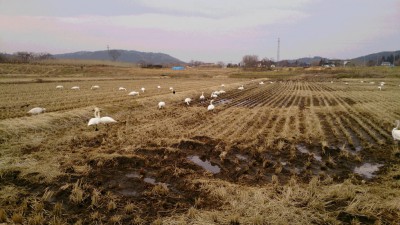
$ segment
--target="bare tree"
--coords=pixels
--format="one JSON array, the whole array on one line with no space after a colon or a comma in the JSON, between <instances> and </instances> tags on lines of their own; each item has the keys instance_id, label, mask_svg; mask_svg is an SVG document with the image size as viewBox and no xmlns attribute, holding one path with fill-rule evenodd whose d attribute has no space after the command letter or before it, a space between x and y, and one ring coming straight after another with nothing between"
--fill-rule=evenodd
<instances>
[{"instance_id":1,"label":"bare tree","mask_svg":"<svg viewBox=\"0 0 400 225\"><path fill-rule=\"evenodd\" d=\"M28 62L31 58L32 59L34 54L30 52L16 52L18 53L14 53L16 57L16 59L20 62L24 62L24 63Z\"/></svg>"},{"instance_id":2,"label":"bare tree","mask_svg":"<svg viewBox=\"0 0 400 225\"><path fill-rule=\"evenodd\" d=\"M116 50L108 50L108 53L112 60L112 61L116 61L120 56L122 53L120 51Z\"/></svg>"},{"instance_id":3,"label":"bare tree","mask_svg":"<svg viewBox=\"0 0 400 225\"><path fill-rule=\"evenodd\" d=\"M244 67L248 68L253 67L257 67L258 60L258 56L256 55L247 55L243 56L243 57L242 61L244 65Z\"/></svg>"}]
</instances>

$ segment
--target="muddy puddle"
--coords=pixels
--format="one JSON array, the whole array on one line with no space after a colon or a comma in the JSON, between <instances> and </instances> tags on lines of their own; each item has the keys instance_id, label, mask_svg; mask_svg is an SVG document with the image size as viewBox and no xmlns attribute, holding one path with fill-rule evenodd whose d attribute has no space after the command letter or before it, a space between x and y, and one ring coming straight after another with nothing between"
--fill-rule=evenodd
<instances>
[{"instance_id":1,"label":"muddy puddle","mask_svg":"<svg viewBox=\"0 0 400 225\"><path fill-rule=\"evenodd\" d=\"M206 160L201 160L199 156L195 155L193 156L189 156L188 159L197 165L210 172L214 174L220 173L221 170L219 166L215 165L212 165L210 161Z\"/></svg>"},{"instance_id":2,"label":"muddy puddle","mask_svg":"<svg viewBox=\"0 0 400 225\"><path fill-rule=\"evenodd\" d=\"M310 155L316 160L320 162L322 161L322 157L317 153L314 153L310 151L307 147L308 146L306 146L302 144L298 144L297 146L296 144L296 149L300 152L304 154Z\"/></svg>"},{"instance_id":3,"label":"muddy puddle","mask_svg":"<svg viewBox=\"0 0 400 225\"><path fill-rule=\"evenodd\" d=\"M217 101L216 100L215 104L228 104L232 102L232 100L230 99L221 99Z\"/></svg>"},{"instance_id":4,"label":"muddy puddle","mask_svg":"<svg viewBox=\"0 0 400 225\"><path fill-rule=\"evenodd\" d=\"M358 174L367 179L370 179L376 176L376 174L375 173L379 171L380 167L384 166L383 165L383 164L365 163L360 166L354 168L354 173Z\"/></svg>"},{"instance_id":5,"label":"muddy puddle","mask_svg":"<svg viewBox=\"0 0 400 225\"><path fill-rule=\"evenodd\" d=\"M359 174L358 179L371 179L383 168L383 163L364 163L356 161L354 155L340 156L340 148L300 143L291 143L287 140L279 139L273 144L284 143L282 148L278 151L271 149L264 151L254 151L254 148L240 149L238 144L228 145L222 141L203 136L198 136L183 140L167 149L160 148L145 149L147 148L136 149L128 155L121 155L100 163L97 159L88 159L82 163L89 165L91 169L87 175L80 175L65 165L65 177L61 177L57 183L52 185L53 196L52 205L56 202L63 202L66 215L74 215L66 222L73 223L82 217L84 224L92 223L88 217L89 213L100 210L105 216L103 222L107 222L107 218L113 215L126 215L124 208L127 203L132 203L136 207L132 213L153 222L157 217L185 213L192 207L208 210L220 207L222 203L210 196L208 192L202 190L200 183L196 183L196 179L212 178L219 179L235 183L258 186L271 183L272 176L277 176L280 183L284 184L288 182L291 176L295 175L300 182L308 182L314 176L330 176L336 181L340 182L354 174ZM18 181L14 176L2 179L0 183L17 185L17 180L21 185L34 188L36 196L42 196L47 186L40 184L29 184ZM75 183L80 183L80 187L85 193L83 201L78 204L71 203L70 197ZM369 157L370 162L382 162L371 154L381 155L373 149L359 152L365 158ZM99 192L100 198L99 202L95 207L91 205L91 197L95 190ZM120 224L128 224L132 218L123 216ZM112 201L116 204L116 208L112 210L107 209ZM47 210L51 211L53 206L49 204ZM222 152L227 153L221 157Z\"/></svg>"}]
</instances>

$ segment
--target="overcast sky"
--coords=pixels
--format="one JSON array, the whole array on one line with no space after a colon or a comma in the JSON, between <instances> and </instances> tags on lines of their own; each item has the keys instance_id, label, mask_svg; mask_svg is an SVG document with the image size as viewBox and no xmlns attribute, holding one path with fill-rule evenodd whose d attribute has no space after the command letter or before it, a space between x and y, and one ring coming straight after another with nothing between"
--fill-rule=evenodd
<instances>
[{"instance_id":1,"label":"overcast sky","mask_svg":"<svg viewBox=\"0 0 400 225\"><path fill-rule=\"evenodd\" d=\"M333 58L351 58L381 51L400 50L400 0L245 0L81 0L0 0L0 52L13 53L19 51L48 52L52 54L86 51L106 50L108 44L111 49L119 49L166 53L183 61L198 60L208 62L238 62L247 54L276 59L277 55L277 41L280 37L280 59L292 59L301 57L318 56Z\"/></svg>"}]
</instances>

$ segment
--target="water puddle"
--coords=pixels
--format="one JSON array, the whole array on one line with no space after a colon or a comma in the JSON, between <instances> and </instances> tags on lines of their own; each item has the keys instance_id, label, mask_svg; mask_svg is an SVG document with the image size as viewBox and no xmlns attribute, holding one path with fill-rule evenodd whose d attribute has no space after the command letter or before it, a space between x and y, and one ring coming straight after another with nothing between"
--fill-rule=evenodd
<instances>
[{"instance_id":1,"label":"water puddle","mask_svg":"<svg viewBox=\"0 0 400 225\"><path fill-rule=\"evenodd\" d=\"M154 178L152 178L146 177L145 179L144 177L144 182L155 185L157 184Z\"/></svg>"},{"instance_id":2,"label":"water puddle","mask_svg":"<svg viewBox=\"0 0 400 225\"><path fill-rule=\"evenodd\" d=\"M297 150L304 154L309 154L310 152L307 148L307 147L301 144L297 144L299 145L296 145Z\"/></svg>"},{"instance_id":3,"label":"water puddle","mask_svg":"<svg viewBox=\"0 0 400 225\"><path fill-rule=\"evenodd\" d=\"M200 166L204 169L214 174L219 173L220 171L220 167L216 165L214 167L209 160L204 161L202 160L196 155L192 156L189 156L188 159L194 163Z\"/></svg>"},{"instance_id":4,"label":"water puddle","mask_svg":"<svg viewBox=\"0 0 400 225\"><path fill-rule=\"evenodd\" d=\"M354 169L354 173L356 173L368 179L370 179L374 177L376 175L372 174L376 172L380 169L378 168L384 165L382 164L377 164L365 163L359 167L355 167Z\"/></svg>"},{"instance_id":5,"label":"water puddle","mask_svg":"<svg viewBox=\"0 0 400 225\"><path fill-rule=\"evenodd\" d=\"M118 192L118 193L124 196L132 196L130 197L134 196L138 196L138 193L135 191L130 190L126 189L119 191Z\"/></svg>"},{"instance_id":6,"label":"water puddle","mask_svg":"<svg viewBox=\"0 0 400 225\"><path fill-rule=\"evenodd\" d=\"M220 100L215 103L217 104L228 104L232 101L229 99L220 99Z\"/></svg>"},{"instance_id":7,"label":"water puddle","mask_svg":"<svg viewBox=\"0 0 400 225\"><path fill-rule=\"evenodd\" d=\"M249 159L245 156L240 154L239 154L234 155L237 156L235 157L241 160L246 161Z\"/></svg>"},{"instance_id":8,"label":"water puddle","mask_svg":"<svg viewBox=\"0 0 400 225\"><path fill-rule=\"evenodd\" d=\"M126 177L131 178L140 178L140 175L137 173L129 173L125 175Z\"/></svg>"},{"instance_id":9,"label":"water puddle","mask_svg":"<svg viewBox=\"0 0 400 225\"><path fill-rule=\"evenodd\" d=\"M312 154L312 156L313 156L315 160L320 161L322 161L322 157L319 155L315 153L311 153L307 148L307 147L302 144L297 144L299 145L296 145L297 150L304 154Z\"/></svg>"}]
</instances>

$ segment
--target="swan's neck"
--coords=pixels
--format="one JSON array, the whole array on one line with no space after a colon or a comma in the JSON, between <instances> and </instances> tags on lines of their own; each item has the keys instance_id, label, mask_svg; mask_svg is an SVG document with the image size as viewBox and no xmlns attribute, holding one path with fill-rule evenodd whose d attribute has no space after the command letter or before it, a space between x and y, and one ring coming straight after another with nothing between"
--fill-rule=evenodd
<instances>
[{"instance_id":1,"label":"swan's neck","mask_svg":"<svg viewBox=\"0 0 400 225\"><path fill-rule=\"evenodd\" d=\"M100 111L99 110L95 110L94 114L95 118L100 118Z\"/></svg>"}]
</instances>

